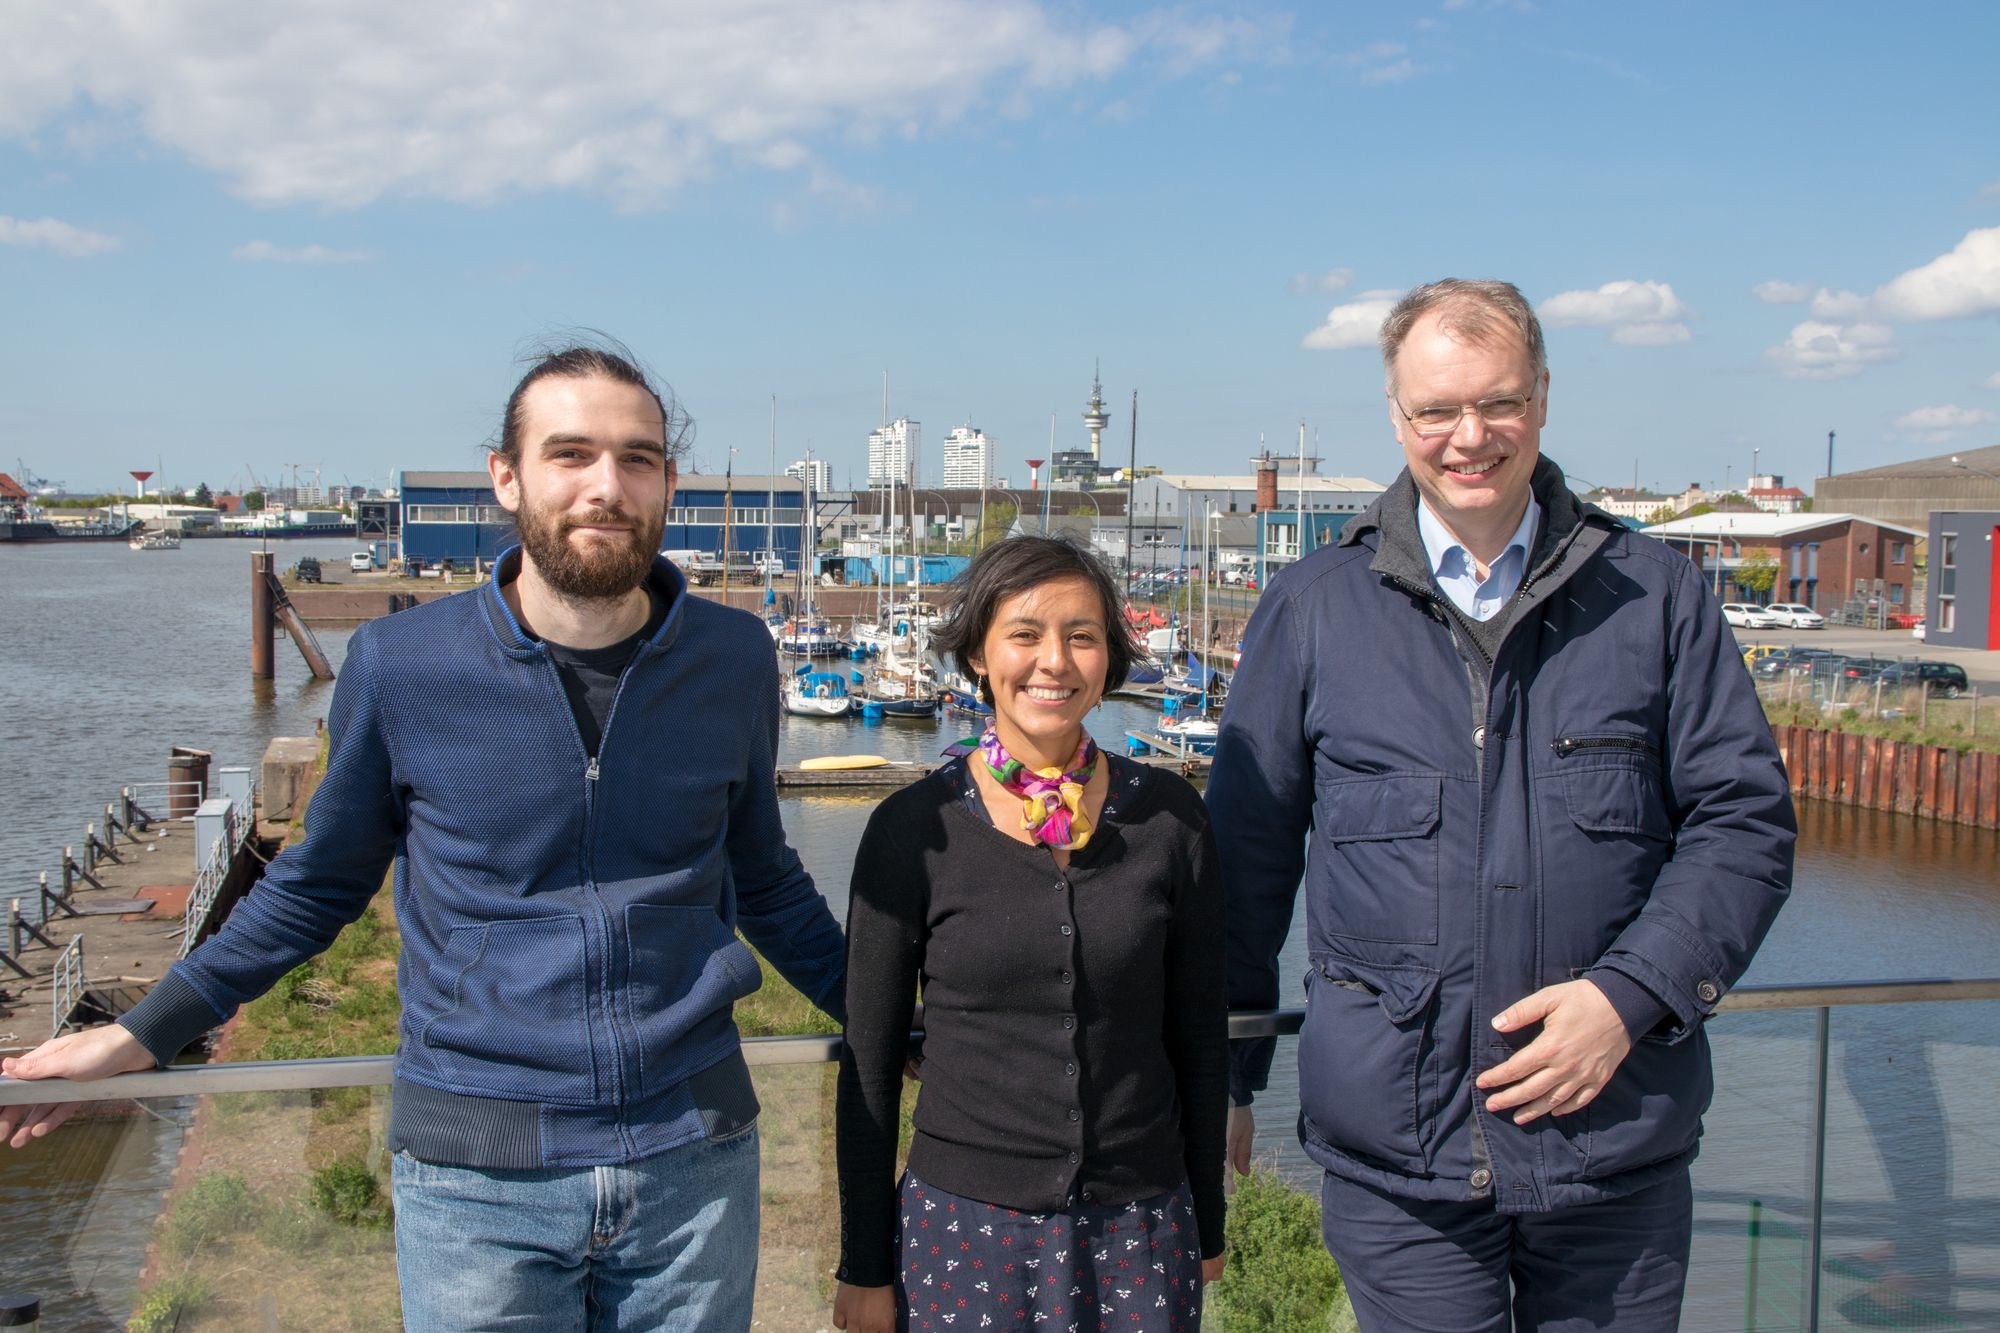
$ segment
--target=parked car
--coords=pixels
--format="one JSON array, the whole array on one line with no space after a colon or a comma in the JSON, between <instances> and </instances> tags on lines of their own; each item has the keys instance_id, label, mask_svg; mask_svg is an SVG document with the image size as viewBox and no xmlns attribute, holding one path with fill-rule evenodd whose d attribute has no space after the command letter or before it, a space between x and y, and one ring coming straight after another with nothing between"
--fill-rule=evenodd
<instances>
[{"instance_id":1,"label":"parked car","mask_svg":"<svg viewBox=\"0 0 2000 1333\"><path fill-rule=\"evenodd\" d=\"M1956 698L1970 688L1966 672L1958 664L1932 661L1894 662L1880 672L1879 679L1885 689L1923 687L1929 695Z\"/></svg>"},{"instance_id":2,"label":"parked car","mask_svg":"<svg viewBox=\"0 0 2000 1333\"><path fill-rule=\"evenodd\" d=\"M1745 603L1725 603L1721 607L1726 623L1734 627L1756 629L1775 628L1781 623L1763 607Z\"/></svg>"},{"instance_id":3,"label":"parked car","mask_svg":"<svg viewBox=\"0 0 2000 1333\"><path fill-rule=\"evenodd\" d=\"M1925 641L1927 637L1927 627L1925 619L1919 619L1911 628L1911 636L1920 641Z\"/></svg>"},{"instance_id":4,"label":"parked car","mask_svg":"<svg viewBox=\"0 0 2000 1333\"><path fill-rule=\"evenodd\" d=\"M322 582L322 573L320 561L315 557L307 556L299 559L295 568L295 576L298 581L317 584Z\"/></svg>"},{"instance_id":5,"label":"parked car","mask_svg":"<svg viewBox=\"0 0 2000 1333\"><path fill-rule=\"evenodd\" d=\"M1811 673L1815 668L1815 664L1837 659L1838 655L1829 650L1816 648L1802 648L1794 646L1757 659L1751 669L1756 675L1767 677L1775 677L1788 673Z\"/></svg>"},{"instance_id":6,"label":"parked car","mask_svg":"<svg viewBox=\"0 0 2000 1333\"><path fill-rule=\"evenodd\" d=\"M1798 629L1823 629L1826 623L1824 617L1804 604L1788 603L1774 603L1765 608L1766 612L1776 618L1779 624Z\"/></svg>"},{"instance_id":7,"label":"parked car","mask_svg":"<svg viewBox=\"0 0 2000 1333\"><path fill-rule=\"evenodd\" d=\"M1892 660L1871 658L1846 658L1839 670L1845 684L1872 684L1879 675L1896 665Z\"/></svg>"},{"instance_id":8,"label":"parked car","mask_svg":"<svg viewBox=\"0 0 2000 1333\"><path fill-rule=\"evenodd\" d=\"M367 551L357 551L350 554L350 572L370 572L373 568L373 558L371 553Z\"/></svg>"}]
</instances>

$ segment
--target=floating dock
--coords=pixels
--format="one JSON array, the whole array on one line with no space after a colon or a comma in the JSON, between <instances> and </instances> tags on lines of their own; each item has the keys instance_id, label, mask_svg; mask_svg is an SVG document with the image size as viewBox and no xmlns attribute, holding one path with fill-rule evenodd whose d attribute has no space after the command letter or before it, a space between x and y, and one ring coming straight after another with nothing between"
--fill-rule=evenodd
<instances>
[{"instance_id":1,"label":"floating dock","mask_svg":"<svg viewBox=\"0 0 2000 1333\"><path fill-rule=\"evenodd\" d=\"M942 761L893 762L870 768L805 770L795 767L777 769L776 782L781 792L816 789L893 789L914 783L942 766ZM1190 778L1205 778L1210 760L1202 755L1181 756L1163 751L1131 758L1133 762L1172 770Z\"/></svg>"}]
</instances>

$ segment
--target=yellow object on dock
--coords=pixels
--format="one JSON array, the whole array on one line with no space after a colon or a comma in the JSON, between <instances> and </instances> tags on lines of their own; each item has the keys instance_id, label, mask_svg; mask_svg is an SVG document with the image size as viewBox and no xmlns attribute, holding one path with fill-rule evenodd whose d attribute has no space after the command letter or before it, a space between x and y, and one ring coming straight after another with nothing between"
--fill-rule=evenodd
<instances>
[{"instance_id":1,"label":"yellow object on dock","mask_svg":"<svg viewBox=\"0 0 2000 1333\"><path fill-rule=\"evenodd\" d=\"M807 759L800 762L799 769L809 771L864 769L886 766L889 762L885 757L874 755L851 755L847 756L825 756Z\"/></svg>"}]
</instances>

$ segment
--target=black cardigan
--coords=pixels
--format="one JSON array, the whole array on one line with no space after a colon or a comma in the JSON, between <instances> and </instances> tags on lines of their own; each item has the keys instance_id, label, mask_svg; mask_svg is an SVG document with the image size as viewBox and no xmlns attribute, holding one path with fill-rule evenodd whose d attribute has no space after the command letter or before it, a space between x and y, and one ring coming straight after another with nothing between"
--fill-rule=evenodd
<instances>
[{"instance_id":1,"label":"black cardigan","mask_svg":"<svg viewBox=\"0 0 2000 1333\"><path fill-rule=\"evenodd\" d=\"M1223 898L1205 806L1184 778L1109 756L1116 811L1062 870L1047 849L1015 841L966 808L942 772L893 794L877 806L858 849L848 916L847 1028L838 1089L838 1163L842 1211L841 1281L886 1286L897 1275L894 1159L912 1006L921 980L926 1029L925 1060L908 1168L924 1181L969 1198L1035 1212L1126 1203L1190 1183L1203 1257L1221 1254L1227 1063Z\"/></svg>"}]
</instances>

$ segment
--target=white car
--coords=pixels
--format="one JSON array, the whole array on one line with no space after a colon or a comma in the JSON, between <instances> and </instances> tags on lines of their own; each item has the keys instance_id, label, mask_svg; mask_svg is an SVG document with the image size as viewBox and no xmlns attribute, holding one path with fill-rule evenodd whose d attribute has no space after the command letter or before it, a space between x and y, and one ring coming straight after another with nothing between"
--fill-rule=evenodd
<instances>
[{"instance_id":1,"label":"white car","mask_svg":"<svg viewBox=\"0 0 2000 1333\"><path fill-rule=\"evenodd\" d=\"M373 568L373 561L372 554L367 551L357 551L350 554L350 572L370 572Z\"/></svg>"},{"instance_id":2,"label":"white car","mask_svg":"<svg viewBox=\"0 0 2000 1333\"><path fill-rule=\"evenodd\" d=\"M1826 621L1823 617L1804 604L1784 603L1774 603L1763 609L1781 625L1799 629L1824 629Z\"/></svg>"},{"instance_id":3,"label":"white car","mask_svg":"<svg viewBox=\"0 0 2000 1333\"><path fill-rule=\"evenodd\" d=\"M1721 607L1726 623L1737 628L1765 629L1778 627L1781 622L1764 607L1750 604L1736 603L1725 603Z\"/></svg>"}]
</instances>

